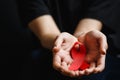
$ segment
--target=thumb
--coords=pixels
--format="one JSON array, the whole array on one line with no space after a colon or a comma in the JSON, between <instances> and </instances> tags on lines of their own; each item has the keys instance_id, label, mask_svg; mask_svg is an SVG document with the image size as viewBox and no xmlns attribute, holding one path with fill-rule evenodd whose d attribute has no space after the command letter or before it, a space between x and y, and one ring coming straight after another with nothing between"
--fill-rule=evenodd
<instances>
[{"instance_id":1,"label":"thumb","mask_svg":"<svg viewBox=\"0 0 120 80\"><path fill-rule=\"evenodd\" d=\"M53 47L52 52L54 53L56 53L61 49L57 47Z\"/></svg>"},{"instance_id":2,"label":"thumb","mask_svg":"<svg viewBox=\"0 0 120 80\"><path fill-rule=\"evenodd\" d=\"M82 43L84 42L85 37L85 33L81 33L78 37L78 41Z\"/></svg>"},{"instance_id":3,"label":"thumb","mask_svg":"<svg viewBox=\"0 0 120 80\"><path fill-rule=\"evenodd\" d=\"M59 37L58 35L54 44L55 47L60 48L61 48L61 46L64 40L63 36L59 35Z\"/></svg>"},{"instance_id":4,"label":"thumb","mask_svg":"<svg viewBox=\"0 0 120 80\"><path fill-rule=\"evenodd\" d=\"M108 47L106 36L104 36L99 39L100 49L100 53L104 55L106 54L106 49L107 51Z\"/></svg>"}]
</instances>

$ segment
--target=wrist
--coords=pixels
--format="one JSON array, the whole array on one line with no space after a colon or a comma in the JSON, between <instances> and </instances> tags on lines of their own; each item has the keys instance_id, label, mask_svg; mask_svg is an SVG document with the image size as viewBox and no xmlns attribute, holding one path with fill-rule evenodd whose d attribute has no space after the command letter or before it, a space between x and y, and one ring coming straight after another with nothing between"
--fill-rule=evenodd
<instances>
[{"instance_id":1,"label":"wrist","mask_svg":"<svg viewBox=\"0 0 120 80\"><path fill-rule=\"evenodd\" d=\"M74 33L73 35L78 38L79 36L87 34L88 32L95 31L101 31L97 29L91 29L89 30L85 30L87 31L82 30L84 31L81 30Z\"/></svg>"},{"instance_id":2,"label":"wrist","mask_svg":"<svg viewBox=\"0 0 120 80\"><path fill-rule=\"evenodd\" d=\"M77 32L73 34L77 39L80 35L84 35L86 33L84 32Z\"/></svg>"}]
</instances>

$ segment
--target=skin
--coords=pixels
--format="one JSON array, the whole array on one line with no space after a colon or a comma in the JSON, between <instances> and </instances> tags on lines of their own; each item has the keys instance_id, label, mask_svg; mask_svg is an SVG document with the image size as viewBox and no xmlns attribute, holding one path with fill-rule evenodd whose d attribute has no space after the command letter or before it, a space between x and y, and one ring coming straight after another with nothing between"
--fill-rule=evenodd
<instances>
[{"instance_id":1,"label":"skin","mask_svg":"<svg viewBox=\"0 0 120 80\"><path fill-rule=\"evenodd\" d=\"M53 49L53 65L54 69L55 69L61 72L61 74L72 77L75 77L78 72L79 71L72 71L68 69L68 68L72 62L73 61L70 55L70 51L75 42L78 41L77 38L70 34L66 32L64 32L60 34L55 42L55 45Z\"/></svg>"},{"instance_id":2,"label":"skin","mask_svg":"<svg viewBox=\"0 0 120 80\"><path fill-rule=\"evenodd\" d=\"M107 39L105 35L101 32L102 27L102 23L99 21L94 19L86 18L87 19L82 19L79 23L75 31L74 36L75 34L76 38L77 36L79 41L84 43L85 44L87 49L87 54L86 59L89 63L90 62L95 65L95 68L94 69L86 70L85 72L87 75L93 73L97 73L103 71L105 67L105 62L106 52L108 48Z\"/></svg>"},{"instance_id":3,"label":"skin","mask_svg":"<svg viewBox=\"0 0 120 80\"><path fill-rule=\"evenodd\" d=\"M106 41L106 37L101 32L97 30L93 30L95 31L90 31L87 33L83 35L85 35L84 38L84 44L86 45L87 51L86 61L88 61L90 65L91 66L87 69L80 71L82 70L72 71L68 69L68 68L72 62L72 59L70 55L70 51L73 45L76 41L79 41L82 39L79 37L78 40L73 36L67 33L62 33L57 39L55 43L55 45L53 49L53 66L56 70L60 71L63 74L67 76L74 77L80 77L84 75L88 75L94 73L98 73L103 71L105 67L105 59L106 55L105 55L107 47ZM79 46L76 46L76 50L78 47Z\"/></svg>"},{"instance_id":4,"label":"skin","mask_svg":"<svg viewBox=\"0 0 120 80\"><path fill-rule=\"evenodd\" d=\"M37 18L36 18L30 22L29 23L28 25L31 31L37 36L40 41L40 42L42 45L42 46L51 50L53 48L54 44L54 42L57 36L60 35L60 32L52 17L49 15L43 15L45 16L41 16Z\"/></svg>"},{"instance_id":5,"label":"skin","mask_svg":"<svg viewBox=\"0 0 120 80\"><path fill-rule=\"evenodd\" d=\"M86 18L87 19L82 19L79 23L73 35L70 34L66 32L63 32L61 33L52 17L49 15L44 15L35 19L29 23L29 27L35 34L39 39L41 44L43 45L43 47L47 48L53 51L53 68L62 74L71 77L80 77L84 75L88 75L93 73L97 73L103 71L105 66L105 55L107 48L107 41L105 35L102 33L100 31L102 27L102 23L100 21L92 19ZM87 69L82 71L78 70L76 71L72 71L68 69L68 68L72 62L72 59L70 55L70 49L71 49L73 45L76 41L80 41L80 42L84 43L87 49L87 53L86 60L87 61L90 63L90 68ZM76 49L78 48L77 46Z\"/></svg>"}]
</instances>

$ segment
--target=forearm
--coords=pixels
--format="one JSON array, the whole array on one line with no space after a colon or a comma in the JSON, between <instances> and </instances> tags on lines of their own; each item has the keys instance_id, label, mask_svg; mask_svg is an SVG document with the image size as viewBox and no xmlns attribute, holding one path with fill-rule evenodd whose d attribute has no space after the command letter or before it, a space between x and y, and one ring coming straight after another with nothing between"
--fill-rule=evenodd
<instances>
[{"instance_id":1,"label":"forearm","mask_svg":"<svg viewBox=\"0 0 120 80\"><path fill-rule=\"evenodd\" d=\"M102 28L102 23L99 21L94 19L86 18L84 19L82 19L77 26L76 30L75 30L74 34L77 38L79 35L79 34L84 33L86 33L93 30L101 30Z\"/></svg>"},{"instance_id":2,"label":"forearm","mask_svg":"<svg viewBox=\"0 0 120 80\"><path fill-rule=\"evenodd\" d=\"M58 30L57 26L54 21L50 15L46 15L39 17L35 19L29 23L29 27L33 33L37 36L41 43L43 47L50 49L53 47L54 43L54 42L56 38L60 33L59 28Z\"/></svg>"}]
</instances>

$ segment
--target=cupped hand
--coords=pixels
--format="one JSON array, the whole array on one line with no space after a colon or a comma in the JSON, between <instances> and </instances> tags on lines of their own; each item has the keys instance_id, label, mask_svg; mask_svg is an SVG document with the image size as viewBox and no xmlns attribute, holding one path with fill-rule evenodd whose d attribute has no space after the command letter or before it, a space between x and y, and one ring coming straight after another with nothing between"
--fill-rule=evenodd
<instances>
[{"instance_id":1,"label":"cupped hand","mask_svg":"<svg viewBox=\"0 0 120 80\"><path fill-rule=\"evenodd\" d=\"M78 41L78 39L72 35L68 33L64 32L60 34L57 38L55 42L55 45L53 49L53 66L56 70L60 72L64 75L71 77L77 77L79 75L79 71L75 71L69 70L69 67L73 60L72 59L70 53L70 51L76 41Z\"/></svg>"},{"instance_id":2,"label":"cupped hand","mask_svg":"<svg viewBox=\"0 0 120 80\"><path fill-rule=\"evenodd\" d=\"M86 61L90 63L90 67L87 69L85 71L84 75L88 75L92 73L97 73L103 71L105 67L105 62L106 52L108 47L107 40L106 36L101 32L97 30L92 30L94 31L87 32L89 33L81 34L78 39L79 41L84 43L87 49Z\"/></svg>"}]
</instances>

